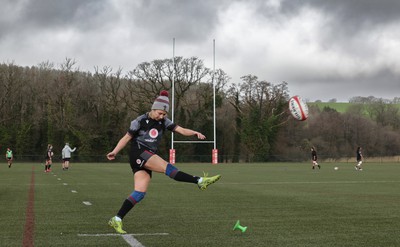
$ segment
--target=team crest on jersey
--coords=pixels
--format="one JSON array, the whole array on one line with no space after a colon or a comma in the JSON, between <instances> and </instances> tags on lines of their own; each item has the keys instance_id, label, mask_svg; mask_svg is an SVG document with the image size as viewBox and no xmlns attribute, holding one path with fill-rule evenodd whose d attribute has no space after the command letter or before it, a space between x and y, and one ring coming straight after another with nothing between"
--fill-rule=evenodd
<instances>
[{"instance_id":1,"label":"team crest on jersey","mask_svg":"<svg viewBox=\"0 0 400 247\"><path fill-rule=\"evenodd\" d=\"M154 128L150 130L149 133L150 137L153 138L157 138L158 134L158 130Z\"/></svg>"},{"instance_id":2,"label":"team crest on jersey","mask_svg":"<svg viewBox=\"0 0 400 247\"><path fill-rule=\"evenodd\" d=\"M136 162L137 164L141 164L141 160L139 159L137 159Z\"/></svg>"}]
</instances>

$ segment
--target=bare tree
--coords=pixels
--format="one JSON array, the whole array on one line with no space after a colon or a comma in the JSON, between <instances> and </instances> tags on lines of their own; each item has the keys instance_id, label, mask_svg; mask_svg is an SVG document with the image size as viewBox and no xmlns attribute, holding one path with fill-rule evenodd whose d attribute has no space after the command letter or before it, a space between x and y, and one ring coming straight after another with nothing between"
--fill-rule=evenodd
<instances>
[{"instance_id":1,"label":"bare tree","mask_svg":"<svg viewBox=\"0 0 400 247\"><path fill-rule=\"evenodd\" d=\"M287 108L286 110L288 96L287 91L287 82L276 85L266 81L259 81L257 77L252 75L242 76L242 81L237 88L231 87L232 98L231 104L237 108L237 113L240 113L240 120L241 140L248 153L257 154L249 159L260 160L268 160L273 146L276 139L279 126L286 122L287 118Z\"/></svg>"},{"instance_id":2,"label":"bare tree","mask_svg":"<svg viewBox=\"0 0 400 247\"><path fill-rule=\"evenodd\" d=\"M170 91L172 87L172 80L175 84L175 108L179 109L181 105L181 101L185 95L193 86L197 85L204 80L206 80L206 76L209 76L210 70L204 66L204 64L202 60L196 57L187 58L175 57L175 61L172 59L154 60L151 62L145 62L140 64L133 70L128 73L129 84L127 86L127 95L133 99L141 99L149 105L150 105L157 96L161 90L165 90ZM130 108L136 111L141 110L135 104L135 102L127 102Z\"/></svg>"}]
</instances>

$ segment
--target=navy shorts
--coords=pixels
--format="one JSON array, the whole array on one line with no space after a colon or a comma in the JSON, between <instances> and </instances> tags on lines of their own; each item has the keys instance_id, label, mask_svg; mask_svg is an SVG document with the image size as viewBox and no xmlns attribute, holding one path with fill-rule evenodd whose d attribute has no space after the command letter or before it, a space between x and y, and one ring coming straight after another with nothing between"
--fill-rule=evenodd
<instances>
[{"instance_id":1,"label":"navy shorts","mask_svg":"<svg viewBox=\"0 0 400 247\"><path fill-rule=\"evenodd\" d=\"M130 165L133 173L135 173L138 171L143 170L147 172L151 177L152 175L152 171L145 168L144 166L148 159L152 157L155 153L155 152L143 146L141 146L137 144L132 144L130 155Z\"/></svg>"},{"instance_id":2,"label":"navy shorts","mask_svg":"<svg viewBox=\"0 0 400 247\"><path fill-rule=\"evenodd\" d=\"M63 161L70 161L71 158L63 158Z\"/></svg>"}]
</instances>

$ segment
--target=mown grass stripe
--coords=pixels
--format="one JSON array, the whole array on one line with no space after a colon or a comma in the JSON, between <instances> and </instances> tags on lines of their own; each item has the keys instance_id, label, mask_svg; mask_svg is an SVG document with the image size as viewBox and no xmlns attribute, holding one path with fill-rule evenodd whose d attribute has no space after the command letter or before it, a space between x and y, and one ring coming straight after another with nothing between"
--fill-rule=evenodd
<instances>
[{"instance_id":1,"label":"mown grass stripe","mask_svg":"<svg viewBox=\"0 0 400 247\"><path fill-rule=\"evenodd\" d=\"M29 247L34 246L34 190L35 186L34 185L35 181L34 170L34 166L32 166L32 170L30 188L28 196L28 201L26 209L26 219L23 237L23 244L21 244L25 247Z\"/></svg>"}]
</instances>

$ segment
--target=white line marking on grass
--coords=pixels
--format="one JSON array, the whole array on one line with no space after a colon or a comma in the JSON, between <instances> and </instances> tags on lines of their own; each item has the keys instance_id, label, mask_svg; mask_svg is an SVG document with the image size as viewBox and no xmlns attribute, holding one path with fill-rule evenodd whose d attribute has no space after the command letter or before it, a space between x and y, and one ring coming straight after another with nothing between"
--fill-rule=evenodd
<instances>
[{"instance_id":1,"label":"white line marking on grass","mask_svg":"<svg viewBox=\"0 0 400 247\"><path fill-rule=\"evenodd\" d=\"M78 234L78 236L85 237L89 237L114 236L120 236L132 247L146 247L138 241L134 236L165 236L170 234L168 233L147 233L127 234L118 234L112 233L114 234Z\"/></svg>"},{"instance_id":2,"label":"white line marking on grass","mask_svg":"<svg viewBox=\"0 0 400 247\"><path fill-rule=\"evenodd\" d=\"M83 201L83 205L84 204L88 206L92 205L93 204L88 201Z\"/></svg>"},{"instance_id":3,"label":"white line marking on grass","mask_svg":"<svg viewBox=\"0 0 400 247\"><path fill-rule=\"evenodd\" d=\"M61 180L61 178L57 178L57 180Z\"/></svg>"},{"instance_id":4,"label":"white line marking on grass","mask_svg":"<svg viewBox=\"0 0 400 247\"><path fill-rule=\"evenodd\" d=\"M71 190L72 193L77 193L77 191L75 190Z\"/></svg>"},{"instance_id":5,"label":"white line marking on grass","mask_svg":"<svg viewBox=\"0 0 400 247\"><path fill-rule=\"evenodd\" d=\"M263 182L243 183L219 183L217 184L242 185L244 184L249 185L259 185L278 184L356 184L375 183L400 183L400 181L314 181L316 182L310 181L299 182L285 181L278 181L274 182Z\"/></svg>"},{"instance_id":6,"label":"white line marking on grass","mask_svg":"<svg viewBox=\"0 0 400 247\"><path fill-rule=\"evenodd\" d=\"M165 236L170 234L168 233L143 233L125 234L111 233L107 233L105 234L78 234L78 236L83 237L94 237L111 236L121 236L125 235L140 236Z\"/></svg>"},{"instance_id":7,"label":"white line marking on grass","mask_svg":"<svg viewBox=\"0 0 400 247\"><path fill-rule=\"evenodd\" d=\"M63 183L64 187L65 186L69 185L67 183Z\"/></svg>"},{"instance_id":8,"label":"white line marking on grass","mask_svg":"<svg viewBox=\"0 0 400 247\"><path fill-rule=\"evenodd\" d=\"M144 247L144 245L143 245L136 239L131 235L123 235L122 237L130 246L135 247Z\"/></svg>"}]
</instances>

